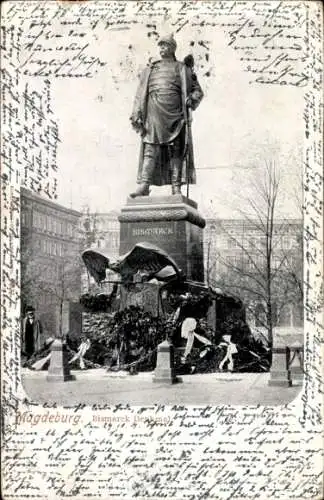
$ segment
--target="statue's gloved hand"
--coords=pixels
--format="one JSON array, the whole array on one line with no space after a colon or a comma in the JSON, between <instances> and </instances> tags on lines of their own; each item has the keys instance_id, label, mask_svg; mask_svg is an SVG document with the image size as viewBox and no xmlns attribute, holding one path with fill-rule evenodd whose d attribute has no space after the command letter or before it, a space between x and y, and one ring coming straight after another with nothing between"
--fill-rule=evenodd
<instances>
[{"instance_id":1,"label":"statue's gloved hand","mask_svg":"<svg viewBox=\"0 0 324 500\"><path fill-rule=\"evenodd\" d=\"M186 106L191 108L193 105L193 101L191 96L188 96L186 100Z\"/></svg>"},{"instance_id":2,"label":"statue's gloved hand","mask_svg":"<svg viewBox=\"0 0 324 500\"><path fill-rule=\"evenodd\" d=\"M139 133L142 135L144 135L145 129L144 130L144 125L142 120L141 117L137 117L131 116L130 118L131 124L134 129L137 132L135 133Z\"/></svg>"}]
</instances>

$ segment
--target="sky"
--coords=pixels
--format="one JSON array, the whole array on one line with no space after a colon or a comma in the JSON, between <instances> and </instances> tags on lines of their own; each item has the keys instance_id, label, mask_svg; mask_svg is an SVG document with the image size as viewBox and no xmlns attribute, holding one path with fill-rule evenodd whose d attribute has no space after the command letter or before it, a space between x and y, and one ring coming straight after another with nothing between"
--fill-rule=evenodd
<instances>
[{"instance_id":1,"label":"sky","mask_svg":"<svg viewBox=\"0 0 324 500\"><path fill-rule=\"evenodd\" d=\"M202 35L184 28L176 39L178 44L176 56L181 60L191 50L197 63L196 68L197 76L205 95L198 109L194 112L192 128L195 160L197 171L197 185L190 187L190 197L198 202L199 208L203 215L213 214L222 217L232 217L251 195L250 180L261 175L265 160L275 161L281 174L280 199L278 216L299 216L295 201L295 190L299 188L302 164L303 104L303 93L300 88L287 86L251 84L236 52L229 47L223 31L217 27L203 32L203 38L209 41L209 61L200 66L205 50L196 42ZM150 56L158 56L156 41L147 38L143 30L134 27L131 32L104 32L96 40L96 54L108 61L96 78L67 80L53 79L54 108L57 114L62 142L59 146L58 157L60 168L58 182L58 201L64 205L79 210L88 205L92 212L107 212L120 209L126 202L127 195L135 188L139 149L139 138L131 128L129 120L138 81L138 75ZM152 194L169 193L170 187L153 188ZM197 40L193 47L189 44L191 40ZM207 68L211 76L205 75Z\"/></svg>"}]
</instances>

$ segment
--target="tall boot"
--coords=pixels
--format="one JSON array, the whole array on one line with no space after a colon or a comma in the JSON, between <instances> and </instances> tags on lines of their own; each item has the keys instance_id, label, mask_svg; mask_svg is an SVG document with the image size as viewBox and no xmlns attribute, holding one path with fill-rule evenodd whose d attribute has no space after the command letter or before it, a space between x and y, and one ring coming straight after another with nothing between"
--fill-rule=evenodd
<instances>
[{"instance_id":1,"label":"tall boot","mask_svg":"<svg viewBox=\"0 0 324 500\"><path fill-rule=\"evenodd\" d=\"M133 198L137 197L138 196L148 196L149 194L149 190L150 184L145 182L144 183L140 183L139 185L134 192L130 193L130 197Z\"/></svg>"},{"instance_id":2,"label":"tall boot","mask_svg":"<svg viewBox=\"0 0 324 500\"><path fill-rule=\"evenodd\" d=\"M173 195L182 194L181 191L182 168L182 160L177 158L173 158L171 161L172 169L172 193Z\"/></svg>"},{"instance_id":3,"label":"tall boot","mask_svg":"<svg viewBox=\"0 0 324 500\"><path fill-rule=\"evenodd\" d=\"M130 193L130 197L134 198L138 196L149 196L149 187L152 182L155 165L155 159L156 153L153 145L147 144L149 145L145 145L143 161L141 180L137 188L134 192Z\"/></svg>"}]
</instances>

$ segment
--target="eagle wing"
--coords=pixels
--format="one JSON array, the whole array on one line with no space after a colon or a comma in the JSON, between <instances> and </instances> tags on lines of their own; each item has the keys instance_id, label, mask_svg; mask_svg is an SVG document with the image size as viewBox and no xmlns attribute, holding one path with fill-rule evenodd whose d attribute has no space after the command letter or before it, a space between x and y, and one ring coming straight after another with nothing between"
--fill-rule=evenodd
<instances>
[{"instance_id":1,"label":"eagle wing","mask_svg":"<svg viewBox=\"0 0 324 500\"><path fill-rule=\"evenodd\" d=\"M105 250L98 251L91 249L87 250L82 253L82 258L91 276L92 276L98 284L106 278L106 270L110 269L120 274L123 279L128 279L139 272L147 275L148 279L156 278L164 281L176 276L181 276L181 271L174 260L163 250L156 246L146 242L142 242L136 244L130 251L113 261Z\"/></svg>"},{"instance_id":2,"label":"eagle wing","mask_svg":"<svg viewBox=\"0 0 324 500\"><path fill-rule=\"evenodd\" d=\"M180 276L181 272L176 263L164 250L148 242L141 242L136 244L130 252L119 258L119 271L122 276L132 276L138 272L146 274L150 280L154 277L163 280L168 279L173 276Z\"/></svg>"},{"instance_id":3,"label":"eagle wing","mask_svg":"<svg viewBox=\"0 0 324 500\"><path fill-rule=\"evenodd\" d=\"M91 249L87 249L82 254L82 259L90 275L95 279L96 283L99 283L105 279L106 275L106 269L109 269L110 258L103 252L101 252Z\"/></svg>"}]
</instances>

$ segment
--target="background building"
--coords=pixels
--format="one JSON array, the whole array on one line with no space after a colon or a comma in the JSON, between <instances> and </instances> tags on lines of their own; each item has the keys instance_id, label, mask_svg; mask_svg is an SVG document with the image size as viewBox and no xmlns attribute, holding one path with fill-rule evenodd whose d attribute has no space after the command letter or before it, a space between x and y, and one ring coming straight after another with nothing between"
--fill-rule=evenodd
<instances>
[{"instance_id":1,"label":"background building","mask_svg":"<svg viewBox=\"0 0 324 500\"><path fill-rule=\"evenodd\" d=\"M303 259L302 220L294 219L274 220L272 231L260 220L244 219L240 220L209 218L206 225L204 237L206 280L211 286L219 286L228 292L239 296L246 305L249 325L253 329L265 333L267 307L266 303L269 291L271 295L271 311L273 328L295 329L303 328Z\"/></svg>"},{"instance_id":2,"label":"background building","mask_svg":"<svg viewBox=\"0 0 324 500\"><path fill-rule=\"evenodd\" d=\"M42 324L45 337L56 335L61 332L63 301L68 300L78 300L81 292L80 226L80 213L62 206L21 187L21 295L22 315L29 304L36 308L36 313Z\"/></svg>"},{"instance_id":3,"label":"background building","mask_svg":"<svg viewBox=\"0 0 324 500\"><path fill-rule=\"evenodd\" d=\"M88 249L90 248L104 251L113 259L119 256L119 245L120 243L118 213L117 211L113 211L106 213L91 213L87 207L82 215L80 227L82 234L82 250ZM84 294L89 290L93 291L100 289L95 286L93 282L90 278L84 265L83 267L82 278L82 290ZM116 279L116 274L107 270L107 280L112 279L112 280ZM107 284L101 287L102 291L108 292L112 289L112 285Z\"/></svg>"},{"instance_id":4,"label":"background building","mask_svg":"<svg viewBox=\"0 0 324 500\"><path fill-rule=\"evenodd\" d=\"M113 258L119 256L119 224L118 217L119 213L116 211L112 211L108 213L90 213L87 208L81 218L81 226L84 232L84 243L87 248L92 248L103 249L111 254Z\"/></svg>"}]
</instances>

